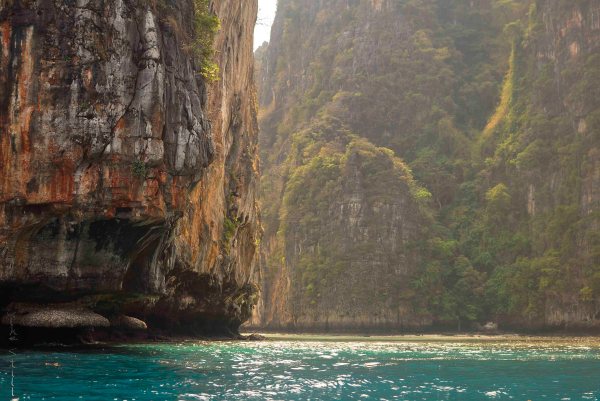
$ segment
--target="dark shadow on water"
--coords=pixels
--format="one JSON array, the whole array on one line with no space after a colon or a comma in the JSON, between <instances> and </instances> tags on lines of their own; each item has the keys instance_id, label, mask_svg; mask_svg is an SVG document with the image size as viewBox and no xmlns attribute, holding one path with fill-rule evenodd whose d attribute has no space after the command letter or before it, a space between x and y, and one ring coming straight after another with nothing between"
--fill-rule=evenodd
<instances>
[{"instance_id":1,"label":"dark shadow on water","mask_svg":"<svg viewBox=\"0 0 600 401\"><path fill-rule=\"evenodd\" d=\"M18 355L31 353L52 355L57 353L66 354L101 355L114 355L138 357L148 356L157 357L172 357L175 347L186 345L179 342L173 342L169 343L163 342L149 342L147 343L115 344L65 345L48 343L31 346L11 349ZM6 356L10 355L10 348L4 347L0 347L0 358Z\"/></svg>"}]
</instances>

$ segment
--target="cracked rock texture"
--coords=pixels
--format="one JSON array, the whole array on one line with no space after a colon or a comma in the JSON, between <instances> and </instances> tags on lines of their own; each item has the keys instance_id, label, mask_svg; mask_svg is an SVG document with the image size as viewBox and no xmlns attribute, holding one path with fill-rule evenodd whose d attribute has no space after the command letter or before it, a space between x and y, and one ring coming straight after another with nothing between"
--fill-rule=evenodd
<instances>
[{"instance_id":1,"label":"cracked rock texture","mask_svg":"<svg viewBox=\"0 0 600 401\"><path fill-rule=\"evenodd\" d=\"M1 0L0 9L0 308L15 302L70 302L119 315L122 310L157 327L193 332L234 331L249 316L256 297L255 250L260 232L255 194L257 176L255 96L253 78L252 35L257 9L256 0L218 0L209 5L222 22L215 39L216 61L220 68L220 78L209 84L200 76L189 43L193 33L193 2L189 0L144 1L140 0Z\"/></svg>"}]
</instances>

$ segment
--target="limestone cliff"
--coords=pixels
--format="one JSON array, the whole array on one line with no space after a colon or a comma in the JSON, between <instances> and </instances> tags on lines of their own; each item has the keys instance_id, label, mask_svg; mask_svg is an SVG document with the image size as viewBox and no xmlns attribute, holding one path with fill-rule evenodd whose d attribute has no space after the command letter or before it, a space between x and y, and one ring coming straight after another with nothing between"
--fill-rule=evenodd
<instances>
[{"instance_id":1,"label":"limestone cliff","mask_svg":"<svg viewBox=\"0 0 600 401\"><path fill-rule=\"evenodd\" d=\"M488 208L507 208L502 223L496 224L494 236L501 238L510 232L520 245L507 247L496 255L496 263L506 265L494 274L496 280L505 281L519 297L498 296L497 300L502 318L512 325L555 326L600 326L600 244L598 234L600 227L600 158L600 1L535 1L530 8L527 23L511 26L513 48L501 103L478 142L485 162L479 177L481 188L488 191ZM495 204L500 193L505 199L505 206Z\"/></svg>"},{"instance_id":2,"label":"limestone cliff","mask_svg":"<svg viewBox=\"0 0 600 401\"><path fill-rule=\"evenodd\" d=\"M257 9L256 1L222 0L207 3L208 12L217 14L221 26L214 39L218 78L211 84L200 73L193 47L198 2L190 0L141 1L135 0L80 0L72 2L45 0L2 0L0 8L0 307L10 309L21 303L66 303L79 305L107 314L128 314L147 320L152 326L185 331L234 331L250 314L256 295L254 264L260 230L255 195L257 176L257 130L253 81L252 38Z\"/></svg>"},{"instance_id":3,"label":"limestone cliff","mask_svg":"<svg viewBox=\"0 0 600 401\"><path fill-rule=\"evenodd\" d=\"M269 256L265 263L281 267L279 271L270 266L267 278L274 279L274 288L269 288L269 282L263 292L267 313L263 318L270 327L291 327L295 329L328 330L380 329L417 326L421 324L406 293L411 291L410 285L419 261L417 242L423 238L429 223L426 201L429 194L415 182L407 166L388 149L376 147L364 139L343 137L318 147L318 153L307 156L311 151L303 147L293 150L306 157L301 165L291 171L283 197L279 230L267 249ZM316 127L310 136L322 135Z\"/></svg>"},{"instance_id":4,"label":"limestone cliff","mask_svg":"<svg viewBox=\"0 0 600 401\"><path fill-rule=\"evenodd\" d=\"M265 226L263 269L263 302L254 321L265 326L343 329L478 328L493 320L502 328L529 329L566 327L596 328L600 326L599 158L599 145L600 3L596 0L477 0L366 0L298 1L280 0L270 43L257 51L260 109L263 213ZM403 188L401 182L412 182L412 190ZM389 168L392 159L400 169Z\"/></svg>"},{"instance_id":5,"label":"limestone cliff","mask_svg":"<svg viewBox=\"0 0 600 401\"><path fill-rule=\"evenodd\" d=\"M379 329L420 326L430 320L428 315L417 312L410 289L421 260L416 248L431 224L430 193L416 182L411 171L399 157L402 151L409 151L406 141L412 134L410 126L376 118L379 112L394 114L391 110L380 110L381 102L386 102L390 108L400 108L403 94L400 88L382 88L387 84L366 78L369 73L378 74L391 68L387 64L393 56L388 49L393 43L411 52L412 44L404 39L414 33L411 24L399 24L397 20L400 11L387 3L375 5L369 1L349 2L280 1L268 48L259 49L257 78L260 83L261 123L261 151L264 174L262 180L265 229L263 269L263 299L254 323L274 327L292 327L296 329ZM386 140L386 127L399 131L395 145ZM377 95L381 89L398 96L386 99Z\"/></svg>"}]
</instances>

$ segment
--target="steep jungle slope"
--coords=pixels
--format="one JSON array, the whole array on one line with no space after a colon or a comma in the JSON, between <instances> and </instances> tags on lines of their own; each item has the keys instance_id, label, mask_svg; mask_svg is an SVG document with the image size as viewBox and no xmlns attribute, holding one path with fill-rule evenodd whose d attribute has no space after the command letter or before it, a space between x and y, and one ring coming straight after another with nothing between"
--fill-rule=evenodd
<instances>
[{"instance_id":1,"label":"steep jungle slope","mask_svg":"<svg viewBox=\"0 0 600 401\"><path fill-rule=\"evenodd\" d=\"M598 141L594 117L597 108L594 59L597 55L597 1L560 2L546 1L404 1L368 0L322 2L281 0L269 45L257 51L263 176L262 193L265 226L263 302L255 321L270 327L400 329L437 326L472 327L490 320L518 328L589 324L598 318L597 259L593 250L596 236L598 168L594 154ZM370 147L369 156L353 158L355 143ZM384 162L383 153L396 162L397 171ZM398 184L411 181L408 189Z\"/></svg>"},{"instance_id":2,"label":"steep jungle slope","mask_svg":"<svg viewBox=\"0 0 600 401\"><path fill-rule=\"evenodd\" d=\"M462 232L460 249L473 261L477 269L488 274L487 289L491 310L513 326L597 326L600 319L600 152L600 1L538 1L532 4L528 19L510 26L513 48L500 104L477 142L479 158L475 163L478 173L473 185L482 201Z\"/></svg>"},{"instance_id":3,"label":"steep jungle slope","mask_svg":"<svg viewBox=\"0 0 600 401\"><path fill-rule=\"evenodd\" d=\"M413 285L431 248L439 245L441 234L432 219L435 211L452 202L457 183L463 179L470 139L486 122L480 115L493 112L503 72L503 58L492 53L493 48L505 48L498 39L493 6L484 2L480 8L468 7L459 2L444 2L340 1L331 2L283 1L279 4L270 44L257 53L261 67L257 78L260 84L263 209L266 233L263 244L266 253L263 322L269 325L348 327L389 327L430 325L433 317ZM343 160L334 166L344 173L331 172L329 181L316 181L324 171L312 158L330 156ZM362 145L372 147L367 156L353 158L353 147L345 148L352 139L337 144L340 135L359 138ZM298 209L313 216L309 227L307 220L291 220ZM408 166L399 157L412 164L422 184L416 184ZM306 195L314 185L322 202ZM292 197L294 186L306 194L301 198ZM455 28L458 19L466 21L462 29ZM410 180L412 190L401 184ZM326 145L335 140L334 151ZM331 238L324 247L321 238ZM390 170L391 159L398 168ZM505 12L512 15L512 6Z\"/></svg>"}]
</instances>

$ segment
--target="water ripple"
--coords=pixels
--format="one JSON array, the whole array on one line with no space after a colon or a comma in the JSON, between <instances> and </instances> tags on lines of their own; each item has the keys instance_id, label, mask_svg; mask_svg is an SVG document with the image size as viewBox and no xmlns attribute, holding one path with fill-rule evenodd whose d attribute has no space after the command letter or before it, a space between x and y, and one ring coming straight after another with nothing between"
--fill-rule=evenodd
<instances>
[{"instance_id":1,"label":"water ripple","mask_svg":"<svg viewBox=\"0 0 600 401\"><path fill-rule=\"evenodd\" d=\"M407 401L466 400L600 400L600 351L598 347L539 343L529 344L484 344L407 342L401 343L371 342L332 342L275 341L259 343L214 343L143 345L120 347L100 352L23 352L16 356L16 385L22 400L98 401L113 400L143 401L244 400L402 400ZM8 355L0 355L0 399L8 399Z\"/></svg>"}]
</instances>

